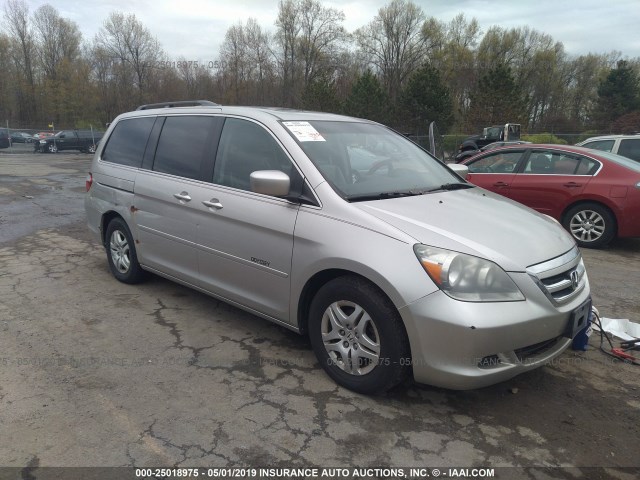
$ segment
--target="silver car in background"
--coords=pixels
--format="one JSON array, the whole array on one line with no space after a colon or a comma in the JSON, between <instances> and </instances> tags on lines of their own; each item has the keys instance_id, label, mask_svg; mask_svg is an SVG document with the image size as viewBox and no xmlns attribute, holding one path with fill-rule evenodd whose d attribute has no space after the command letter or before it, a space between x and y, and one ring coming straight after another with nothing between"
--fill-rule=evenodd
<instances>
[{"instance_id":1,"label":"silver car in background","mask_svg":"<svg viewBox=\"0 0 640 480\"><path fill-rule=\"evenodd\" d=\"M547 363L560 354L585 325L590 309L590 288L581 255L570 235L553 219L463 181L466 167L448 167L401 135L375 122L329 114L265 108L223 106L201 101L145 106L115 118L96 152L87 181L86 209L89 228L105 247L111 272L121 282L136 283L149 271L191 287L310 337L319 365L339 384L360 393L384 392L412 375L415 381L452 389L471 389L496 383Z\"/></svg>"}]
</instances>

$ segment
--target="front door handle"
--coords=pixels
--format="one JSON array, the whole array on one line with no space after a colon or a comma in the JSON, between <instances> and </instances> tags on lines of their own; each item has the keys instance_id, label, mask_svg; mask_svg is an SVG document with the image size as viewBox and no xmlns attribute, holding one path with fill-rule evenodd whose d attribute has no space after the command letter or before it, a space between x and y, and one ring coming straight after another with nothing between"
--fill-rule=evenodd
<instances>
[{"instance_id":1,"label":"front door handle","mask_svg":"<svg viewBox=\"0 0 640 480\"><path fill-rule=\"evenodd\" d=\"M186 202L191 201L191 197L189 196L188 192L184 191L183 192L174 194L174 197L179 200L182 201Z\"/></svg>"},{"instance_id":2,"label":"front door handle","mask_svg":"<svg viewBox=\"0 0 640 480\"><path fill-rule=\"evenodd\" d=\"M222 209L224 207L223 206L218 199L214 198L213 198L209 201L205 201L201 202L206 206L212 208L218 209Z\"/></svg>"}]
</instances>

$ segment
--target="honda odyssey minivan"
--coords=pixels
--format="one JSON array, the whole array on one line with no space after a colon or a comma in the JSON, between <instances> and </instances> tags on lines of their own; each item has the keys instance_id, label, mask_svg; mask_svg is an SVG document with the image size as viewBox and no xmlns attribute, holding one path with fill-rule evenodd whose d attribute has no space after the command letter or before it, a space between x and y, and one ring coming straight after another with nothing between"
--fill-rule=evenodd
<instances>
[{"instance_id":1,"label":"honda odyssey minivan","mask_svg":"<svg viewBox=\"0 0 640 480\"><path fill-rule=\"evenodd\" d=\"M452 389L471 389L496 383L540 366L560 355L586 323L590 308L590 288L581 255L570 235L553 219L464 181L466 166L448 167L399 133L375 122L331 114L258 107L231 107L200 101L148 105L114 119L95 155L87 179L86 209L89 229L104 246L111 273L123 283L138 283L150 272L191 287L309 337L320 365L338 384L361 393L385 391L410 376L419 382Z\"/></svg>"}]
</instances>

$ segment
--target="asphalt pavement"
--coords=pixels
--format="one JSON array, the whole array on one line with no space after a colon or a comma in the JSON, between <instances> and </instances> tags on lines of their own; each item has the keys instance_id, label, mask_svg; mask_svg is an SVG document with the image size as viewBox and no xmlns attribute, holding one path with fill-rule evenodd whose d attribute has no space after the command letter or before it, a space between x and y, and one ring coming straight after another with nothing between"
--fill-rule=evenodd
<instances>
[{"instance_id":1,"label":"asphalt pavement","mask_svg":"<svg viewBox=\"0 0 640 480\"><path fill-rule=\"evenodd\" d=\"M596 467L599 478L632 478L640 464L640 368L612 360L598 351L595 335L587 352L567 352L551 365L483 390L456 392L408 383L382 396L362 396L336 386L319 367L306 338L202 294L157 277L135 287L119 283L109 273L104 249L91 238L84 223L84 183L91 156L82 154L15 154L0 152L0 466L29 467L30 475L42 466L189 466L292 467L315 466L532 467L575 467L570 477L594 478L587 467ZM605 317L640 320L640 239L616 241L607 250L583 250L595 303ZM566 478L568 470L549 468L527 478Z\"/></svg>"}]
</instances>

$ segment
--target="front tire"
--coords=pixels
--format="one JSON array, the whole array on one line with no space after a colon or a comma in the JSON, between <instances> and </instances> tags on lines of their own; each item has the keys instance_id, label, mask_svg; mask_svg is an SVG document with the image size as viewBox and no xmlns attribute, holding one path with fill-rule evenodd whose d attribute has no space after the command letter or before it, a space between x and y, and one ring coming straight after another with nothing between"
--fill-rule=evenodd
<instances>
[{"instance_id":1,"label":"front tire","mask_svg":"<svg viewBox=\"0 0 640 480\"><path fill-rule=\"evenodd\" d=\"M58 150L57 146L53 143L52 143L47 146L47 151L50 153L57 153L58 151Z\"/></svg>"},{"instance_id":2,"label":"front tire","mask_svg":"<svg viewBox=\"0 0 640 480\"><path fill-rule=\"evenodd\" d=\"M111 272L116 279L124 283L131 284L139 283L145 279L146 273L141 267L137 259L137 254L132 236L129 229L123 219L118 217L111 220L108 225L106 232L106 248L108 261Z\"/></svg>"},{"instance_id":3,"label":"front tire","mask_svg":"<svg viewBox=\"0 0 640 480\"><path fill-rule=\"evenodd\" d=\"M352 276L344 276L332 280L319 289L311 304L309 315L309 333L312 346L321 365L329 376L339 385L359 393L368 394L384 392L405 380L410 372L410 348L405 328L395 307L380 289L363 279Z\"/></svg>"},{"instance_id":4,"label":"front tire","mask_svg":"<svg viewBox=\"0 0 640 480\"><path fill-rule=\"evenodd\" d=\"M613 214L605 207L596 203L584 203L575 206L568 210L564 218L563 225L571 234L580 247L593 248L601 248L610 242L616 236L616 223Z\"/></svg>"}]
</instances>

